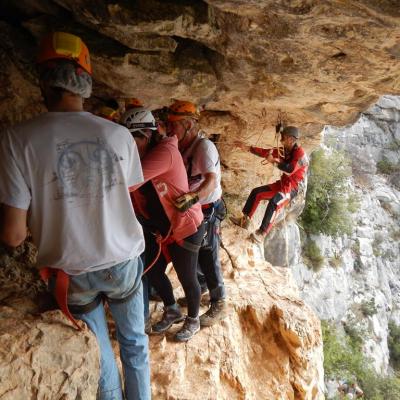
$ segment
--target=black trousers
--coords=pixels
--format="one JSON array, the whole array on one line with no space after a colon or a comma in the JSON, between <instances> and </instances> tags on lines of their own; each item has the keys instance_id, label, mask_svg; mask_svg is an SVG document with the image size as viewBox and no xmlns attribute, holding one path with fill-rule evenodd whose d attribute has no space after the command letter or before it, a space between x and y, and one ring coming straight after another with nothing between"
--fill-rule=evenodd
<instances>
[{"instance_id":1,"label":"black trousers","mask_svg":"<svg viewBox=\"0 0 400 400\"><path fill-rule=\"evenodd\" d=\"M219 217L226 214L226 210L222 200L218 200L210 207L203 210L205 229L205 236L200 249L198 258L199 270L198 276L201 286L203 286L203 282L205 282L210 294L210 301L216 301L225 298L225 289L219 254L220 242L220 225L221 221Z\"/></svg>"},{"instance_id":2,"label":"black trousers","mask_svg":"<svg viewBox=\"0 0 400 400\"><path fill-rule=\"evenodd\" d=\"M198 228L197 232L183 240L194 247L190 249L183 247L175 242L169 245L168 248L175 271L182 286L187 300L188 308L188 316L194 318L198 316L199 312L201 292L199 283L197 279L198 250L193 251L196 246L199 248L204 235L204 227L203 222ZM162 253L156 263L147 273L150 284L154 287L162 299L165 306L169 306L175 304L175 300L171 283L166 273L167 262ZM158 250L158 245L153 234L145 232L146 249L145 250L145 269L154 259Z\"/></svg>"}]
</instances>

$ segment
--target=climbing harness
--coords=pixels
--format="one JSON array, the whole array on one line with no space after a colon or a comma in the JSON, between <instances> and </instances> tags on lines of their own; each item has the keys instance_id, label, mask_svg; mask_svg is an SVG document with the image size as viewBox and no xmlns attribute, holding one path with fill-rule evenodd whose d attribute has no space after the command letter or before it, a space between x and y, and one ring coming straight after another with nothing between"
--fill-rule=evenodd
<instances>
[{"instance_id":1,"label":"climbing harness","mask_svg":"<svg viewBox=\"0 0 400 400\"><path fill-rule=\"evenodd\" d=\"M177 243L181 247L189 251L194 252L199 252L200 246L189 242L184 240L176 240L172 233L172 226L171 226L166 236L162 237L160 234L156 234L156 241L159 246L157 253L153 261L147 266L142 275L146 274L156 263L162 253L168 264L172 260L168 250L168 245L173 243Z\"/></svg>"},{"instance_id":2,"label":"climbing harness","mask_svg":"<svg viewBox=\"0 0 400 400\"><path fill-rule=\"evenodd\" d=\"M156 234L156 241L158 245L158 250L156 255L153 261L146 268L143 272L142 276L146 274L155 264L158 260L161 254L162 251L165 257L167 255L166 259L169 260L169 255L166 254L167 251L166 246L174 242L174 240L172 236L172 224L166 236L164 237L163 238L161 234Z\"/></svg>"},{"instance_id":3,"label":"climbing harness","mask_svg":"<svg viewBox=\"0 0 400 400\"><path fill-rule=\"evenodd\" d=\"M68 291L69 283L69 276L62 269L58 269L49 267L45 267L40 269L39 273L42 279L47 283L51 276L55 275L55 298L59 307L64 314L73 324L78 330L82 330L77 321L72 315L68 307L67 300Z\"/></svg>"}]
</instances>

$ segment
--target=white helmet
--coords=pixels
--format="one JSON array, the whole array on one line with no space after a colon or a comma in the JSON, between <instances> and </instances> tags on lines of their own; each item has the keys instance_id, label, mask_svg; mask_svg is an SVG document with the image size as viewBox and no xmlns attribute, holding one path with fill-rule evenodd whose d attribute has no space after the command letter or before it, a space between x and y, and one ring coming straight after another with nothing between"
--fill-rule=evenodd
<instances>
[{"instance_id":1,"label":"white helmet","mask_svg":"<svg viewBox=\"0 0 400 400\"><path fill-rule=\"evenodd\" d=\"M128 110L122 115L121 119L121 123L128 128L131 133L137 132L142 134L147 137L149 135L142 130L149 129L155 131L157 130L156 122L154 117L150 111L142 107L139 108L133 108Z\"/></svg>"}]
</instances>

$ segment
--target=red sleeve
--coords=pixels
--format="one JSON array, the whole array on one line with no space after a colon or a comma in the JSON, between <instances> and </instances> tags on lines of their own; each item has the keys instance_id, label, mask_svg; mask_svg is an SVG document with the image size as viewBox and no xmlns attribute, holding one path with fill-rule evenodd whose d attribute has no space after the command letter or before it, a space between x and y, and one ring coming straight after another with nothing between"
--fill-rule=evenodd
<instances>
[{"instance_id":1,"label":"red sleeve","mask_svg":"<svg viewBox=\"0 0 400 400\"><path fill-rule=\"evenodd\" d=\"M264 158L267 158L270 153L274 158L280 158L278 149L276 148L267 148L267 149L251 146L250 147L250 151L251 153Z\"/></svg>"},{"instance_id":2,"label":"red sleeve","mask_svg":"<svg viewBox=\"0 0 400 400\"><path fill-rule=\"evenodd\" d=\"M250 151L251 153L256 155L260 157L267 158L271 151L271 149L266 149L258 147L252 146L250 146Z\"/></svg>"},{"instance_id":3,"label":"red sleeve","mask_svg":"<svg viewBox=\"0 0 400 400\"><path fill-rule=\"evenodd\" d=\"M172 155L170 149L166 146L158 145L148 152L145 157L141 160L143 173L144 181L140 183L129 188L129 191L133 191L137 189L145 183L152 179L165 173L171 168L172 164Z\"/></svg>"}]
</instances>

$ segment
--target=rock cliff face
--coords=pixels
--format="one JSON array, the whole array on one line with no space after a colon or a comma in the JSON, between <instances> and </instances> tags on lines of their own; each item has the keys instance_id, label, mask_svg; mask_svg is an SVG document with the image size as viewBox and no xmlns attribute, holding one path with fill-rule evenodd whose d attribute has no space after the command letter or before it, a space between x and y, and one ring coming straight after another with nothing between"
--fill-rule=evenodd
<instances>
[{"instance_id":1,"label":"rock cliff face","mask_svg":"<svg viewBox=\"0 0 400 400\"><path fill-rule=\"evenodd\" d=\"M185 0L88 1L72 0L23 0L16 2L0 0L0 128L24 120L43 111L33 63L39 36L51 29L64 30L81 35L91 50L94 70L94 97L85 105L90 111L107 98L139 97L151 108L168 104L174 98L194 100L203 106L201 122L207 132L216 134L223 166L223 182L232 213L239 210L251 187L277 177L279 172L260 164L254 157L235 150L231 142L236 139L261 146L274 144L274 125L279 114L285 122L302 126L304 147L309 150L319 144L321 127L326 124L342 125L352 121L381 95L400 92L400 11L396 0L370 0L346 2L335 0L258 1L220 0L193 1ZM233 312L223 324L202 332L186 345L179 346L159 338L151 338L154 398L318 399L322 397L322 354L319 322L309 308L300 300L287 269L274 268L258 260L261 254L246 242L243 233L224 226L224 244L230 255L224 262ZM48 383L49 374L40 374L40 366L29 364L41 351L54 350L47 364L53 368L62 355L50 344L63 341L70 331L63 327L49 329L46 317L31 316L37 309L21 305L16 312L12 310L22 293L34 297L44 290L33 270L23 266L30 263L17 252L11 256L3 251L0 260L1 307L0 350L6 366L22 357L27 376L32 377L34 391L29 392L26 382L6 378L14 373L12 368L0 374L0 396L26 399L49 398L49 393L64 393L64 399L94 399L97 368L93 339L89 334L70 339L89 357L90 376L86 376L79 357L67 368L63 361L56 377ZM22 338L29 331L35 335L33 350L27 349L21 356L11 337L15 331L15 317L26 319L17 332ZM299 248L282 248L273 255L285 254L286 264L293 265L299 256ZM367 263L369 237L360 235L360 259ZM296 275L307 296L307 271L299 265ZM298 236L295 225L288 220L284 234L295 240ZM340 309L335 318L346 314L347 304L333 308ZM41 334L50 331L51 342L42 343ZM282 265L277 258L271 259L274 264ZM72 388L70 392L62 392L67 385ZM278 228L272 235L280 235Z\"/></svg>"},{"instance_id":2,"label":"rock cliff face","mask_svg":"<svg viewBox=\"0 0 400 400\"><path fill-rule=\"evenodd\" d=\"M382 94L397 93L400 89L399 58L400 12L396 0L369 0L348 2L329 0L322 2L313 0L279 1L216 0L196 1L182 0L92 1L72 0L9 1L1 0L0 17L7 21L0 24L2 77L7 84L4 89L12 99L7 100L18 113L6 113L11 118L20 119L37 109L32 100L40 94L32 87L33 76L27 65L33 60L35 47L39 36L50 29L64 29L79 34L84 38L92 52L97 97L114 96L137 96L151 107L169 104L171 98L187 98L203 104L207 110L223 112L240 119L242 125L249 127L249 131L267 129L274 124L278 110L285 112L288 122L302 125L310 135L319 133L324 124L342 125L355 120L360 110L364 110Z\"/></svg>"},{"instance_id":3,"label":"rock cliff face","mask_svg":"<svg viewBox=\"0 0 400 400\"><path fill-rule=\"evenodd\" d=\"M222 258L231 309L228 318L221 323L209 329L204 329L185 345L169 343L167 338L152 336L150 341L152 353L152 372L154 384L154 397L162 399L255 399L316 399L323 398L322 342L319 322L304 303L299 300L297 289L289 270L285 268L274 268L259 259L260 249L245 240L238 242L239 229L225 226L223 232L224 249ZM159 310L157 308L153 315L157 316Z\"/></svg>"},{"instance_id":4,"label":"rock cliff face","mask_svg":"<svg viewBox=\"0 0 400 400\"><path fill-rule=\"evenodd\" d=\"M7 400L44 400L48 399L61 400L88 400L95 399L99 374L99 358L96 339L87 329L82 333L78 334L68 325L60 311L48 312L40 316L31 314L36 308L35 304L20 299L12 307L0 305L0 398Z\"/></svg>"},{"instance_id":5,"label":"rock cliff face","mask_svg":"<svg viewBox=\"0 0 400 400\"><path fill-rule=\"evenodd\" d=\"M363 337L365 353L373 359L375 369L381 373L387 373L389 357L387 342L388 336L388 322L392 321L400 326L400 249L399 245L400 199L399 173L400 145L400 97L383 96L377 104L364 113L354 125L343 128L327 127L324 131L324 144L343 149L351 156L353 168L353 184L361 204L355 216L354 233L349 237L332 238L325 236L314 237L325 259L325 266L316 274L301 262L299 242L291 266L303 298L317 313L321 319L340 321L358 330ZM292 235L298 236L298 227L291 224L289 228ZM339 261L334 268L329 261L335 258Z\"/></svg>"},{"instance_id":6,"label":"rock cliff face","mask_svg":"<svg viewBox=\"0 0 400 400\"><path fill-rule=\"evenodd\" d=\"M226 226L223 232L224 251L222 257L230 307L229 316L221 323L209 329L203 329L188 344L178 344L171 341L174 332L169 332L166 336L150 336L153 399L261 399L310 400L323 398L323 361L320 322L308 306L301 300L289 269L274 267L261 260L261 250L245 240L238 242L239 229ZM16 295L4 298L0 304L0 397L6 399L30 399L34 400L55 399L95 399L98 375L98 357L96 341L88 331L77 333L59 311L48 311L40 316L37 301L21 299L21 292L16 291ZM160 316L162 304L151 304L153 321ZM12 263L17 276L24 273L26 266L21 263ZM33 286L41 286L33 274L24 279ZM4 276L1 281L2 286L9 282ZM38 299L36 291L29 296Z\"/></svg>"}]
</instances>

